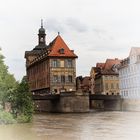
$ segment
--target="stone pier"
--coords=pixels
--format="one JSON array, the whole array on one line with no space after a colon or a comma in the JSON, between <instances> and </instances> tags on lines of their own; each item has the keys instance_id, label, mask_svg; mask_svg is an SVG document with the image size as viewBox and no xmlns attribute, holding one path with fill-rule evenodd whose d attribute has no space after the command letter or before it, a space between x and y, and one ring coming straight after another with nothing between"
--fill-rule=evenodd
<instances>
[{"instance_id":1,"label":"stone pier","mask_svg":"<svg viewBox=\"0 0 140 140\"><path fill-rule=\"evenodd\" d=\"M80 94L71 94L63 93L62 95L61 93L59 99L51 100L34 100L35 111L42 112L58 112L63 113L80 112L89 112L89 95L85 94L86 95Z\"/></svg>"}]
</instances>

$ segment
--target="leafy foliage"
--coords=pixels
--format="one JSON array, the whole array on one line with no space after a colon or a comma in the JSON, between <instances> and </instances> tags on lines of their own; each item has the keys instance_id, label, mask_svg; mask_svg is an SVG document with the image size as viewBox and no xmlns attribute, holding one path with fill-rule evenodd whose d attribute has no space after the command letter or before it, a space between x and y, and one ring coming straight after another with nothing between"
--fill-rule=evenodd
<instances>
[{"instance_id":1,"label":"leafy foliage","mask_svg":"<svg viewBox=\"0 0 140 140\"><path fill-rule=\"evenodd\" d=\"M16 120L14 119L12 114L8 112L6 112L2 110L0 112L0 124L7 124L16 123Z\"/></svg>"},{"instance_id":2,"label":"leafy foliage","mask_svg":"<svg viewBox=\"0 0 140 140\"><path fill-rule=\"evenodd\" d=\"M13 97L14 97L12 101L13 103L13 111L16 115L20 121L21 122L22 122L21 119L23 119L25 123L26 122L30 122L32 120L33 108L33 102L31 96L31 92L30 94L28 84L26 78L27 77L24 77L21 82L19 85L18 83L18 85Z\"/></svg>"},{"instance_id":3,"label":"leafy foliage","mask_svg":"<svg viewBox=\"0 0 140 140\"><path fill-rule=\"evenodd\" d=\"M4 63L4 57L1 53L0 55L0 121L4 122L4 118L6 119L5 121L11 119L12 122L12 118L13 119L11 114L3 111L2 105L6 102L11 102L12 108L12 112L15 118L20 122L28 122L32 120L33 108L33 103L31 98L31 94L29 91L28 84L25 76L20 83L16 81L13 75L8 72L8 68Z\"/></svg>"},{"instance_id":4,"label":"leafy foliage","mask_svg":"<svg viewBox=\"0 0 140 140\"><path fill-rule=\"evenodd\" d=\"M17 83L13 75L9 74L8 69L8 68L4 63L4 57L1 53L0 56L0 101L5 102L7 99L8 101L10 96L9 95L10 93L11 95L12 91L13 93L17 85Z\"/></svg>"}]
</instances>

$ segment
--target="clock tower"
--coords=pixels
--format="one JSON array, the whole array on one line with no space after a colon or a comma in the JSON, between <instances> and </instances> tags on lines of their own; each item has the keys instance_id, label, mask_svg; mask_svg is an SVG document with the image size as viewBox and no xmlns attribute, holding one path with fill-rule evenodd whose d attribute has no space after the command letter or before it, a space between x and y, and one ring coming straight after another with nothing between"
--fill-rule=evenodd
<instances>
[{"instance_id":1,"label":"clock tower","mask_svg":"<svg viewBox=\"0 0 140 140\"><path fill-rule=\"evenodd\" d=\"M45 33L45 29L43 27L43 20L41 20L41 28L39 30L38 39L39 45L46 45L46 41L45 38L46 34Z\"/></svg>"},{"instance_id":2,"label":"clock tower","mask_svg":"<svg viewBox=\"0 0 140 140\"><path fill-rule=\"evenodd\" d=\"M33 50L41 51L45 49L47 49L46 40L46 35L45 30L43 26L43 20L41 20L41 26L39 30L38 31L38 45L36 46L35 47Z\"/></svg>"}]
</instances>

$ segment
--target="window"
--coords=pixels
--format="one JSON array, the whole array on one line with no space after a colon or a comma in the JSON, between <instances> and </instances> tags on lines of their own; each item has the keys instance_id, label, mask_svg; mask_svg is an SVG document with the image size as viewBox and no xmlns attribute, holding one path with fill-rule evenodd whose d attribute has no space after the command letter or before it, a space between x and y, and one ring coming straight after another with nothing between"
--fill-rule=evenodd
<instances>
[{"instance_id":1,"label":"window","mask_svg":"<svg viewBox=\"0 0 140 140\"><path fill-rule=\"evenodd\" d=\"M57 93L57 89L54 89L54 92Z\"/></svg>"},{"instance_id":2,"label":"window","mask_svg":"<svg viewBox=\"0 0 140 140\"><path fill-rule=\"evenodd\" d=\"M119 83L116 84L116 89L119 89Z\"/></svg>"},{"instance_id":3,"label":"window","mask_svg":"<svg viewBox=\"0 0 140 140\"><path fill-rule=\"evenodd\" d=\"M65 83L65 76L63 75L61 75L61 83Z\"/></svg>"},{"instance_id":4,"label":"window","mask_svg":"<svg viewBox=\"0 0 140 140\"><path fill-rule=\"evenodd\" d=\"M68 75L68 82L71 83L72 83L72 76L70 75Z\"/></svg>"},{"instance_id":5,"label":"window","mask_svg":"<svg viewBox=\"0 0 140 140\"><path fill-rule=\"evenodd\" d=\"M64 60L60 60L60 67L64 67Z\"/></svg>"},{"instance_id":6,"label":"window","mask_svg":"<svg viewBox=\"0 0 140 140\"><path fill-rule=\"evenodd\" d=\"M56 83L58 82L58 75L53 75L53 82Z\"/></svg>"},{"instance_id":7,"label":"window","mask_svg":"<svg viewBox=\"0 0 140 140\"><path fill-rule=\"evenodd\" d=\"M108 83L105 83L105 89L108 90Z\"/></svg>"},{"instance_id":8,"label":"window","mask_svg":"<svg viewBox=\"0 0 140 140\"><path fill-rule=\"evenodd\" d=\"M52 60L52 67L59 67L59 61L57 59L53 59L55 60Z\"/></svg>"},{"instance_id":9,"label":"window","mask_svg":"<svg viewBox=\"0 0 140 140\"><path fill-rule=\"evenodd\" d=\"M66 59L65 63L66 67L72 67L73 66L72 59Z\"/></svg>"},{"instance_id":10,"label":"window","mask_svg":"<svg viewBox=\"0 0 140 140\"><path fill-rule=\"evenodd\" d=\"M111 89L114 89L114 85L115 84L111 83Z\"/></svg>"}]
</instances>

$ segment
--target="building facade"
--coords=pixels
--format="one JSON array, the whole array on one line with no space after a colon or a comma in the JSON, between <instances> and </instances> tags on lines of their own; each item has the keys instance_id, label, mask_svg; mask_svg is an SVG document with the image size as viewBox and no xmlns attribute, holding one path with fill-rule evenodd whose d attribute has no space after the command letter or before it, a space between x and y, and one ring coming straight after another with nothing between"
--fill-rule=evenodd
<instances>
[{"instance_id":1,"label":"building facade","mask_svg":"<svg viewBox=\"0 0 140 140\"><path fill-rule=\"evenodd\" d=\"M126 59L122 60L121 63L119 70L120 86L120 91L122 98L135 99L140 98L140 48L136 47L132 47L129 55Z\"/></svg>"},{"instance_id":2,"label":"building facade","mask_svg":"<svg viewBox=\"0 0 140 140\"><path fill-rule=\"evenodd\" d=\"M58 32L58 34L56 38L48 45L46 45L46 34L42 24L40 30L39 28L38 41L38 45L30 51L26 51L25 53L26 63L26 68L29 86L31 91L36 94L39 93L39 94L44 93L59 93L65 91L75 91L76 89L76 60L77 56L72 49L71 51L62 38Z\"/></svg>"},{"instance_id":3,"label":"building facade","mask_svg":"<svg viewBox=\"0 0 140 140\"><path fill-rule=\"evenodd\" d=\"M96 94L113 95L118 95L119 93L119 74L117 68L119 66L120 62L121 61L116 58L114 59L107 59L105 63L98 63L95 65L97 66L92 68L90 73L91 73L90 75L92 76L91 79L93 83L93 93Z\"/></svg>"}]
</instances>

